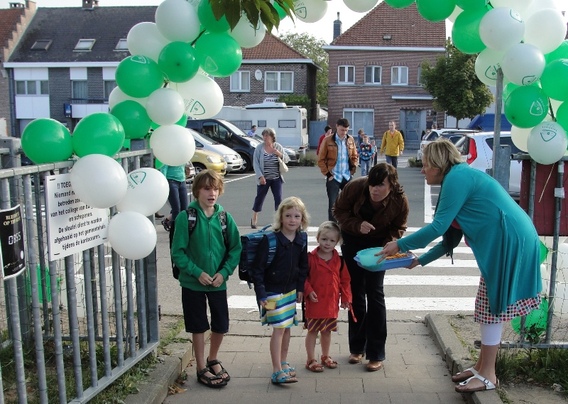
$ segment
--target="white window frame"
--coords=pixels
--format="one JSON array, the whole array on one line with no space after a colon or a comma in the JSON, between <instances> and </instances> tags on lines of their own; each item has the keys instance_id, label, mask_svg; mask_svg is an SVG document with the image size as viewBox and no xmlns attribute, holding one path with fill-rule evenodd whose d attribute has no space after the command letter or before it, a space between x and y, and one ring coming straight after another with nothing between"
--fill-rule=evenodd
<instances>
[{"instance_id":1,"label":"white window frame","mask_svg":"<svg viewBox=\"0 0 568 404\"><path fill-rule=\"evenodd\" d=\"M266 71L264 74L264 89L265 93L293 93L294 89L294 72L290 71ZM283 76L290 76L290 88L283 88ZM276 89L268 89L268 82L270 81L276 83L277 87ZM276 77L272 80L269 80L269 77L274 75Z\"/></svg>"},{"instance_id":2,"label":"white window frame","mask_svg":"<svg viewBox=\"0 0 568 404\"><path fill-rule=\"evenodd\" d=\"M423 87L424 85L423 81L422 80L422 66L418 66L417 73L417 83L418 85Z\"/></svg>"},{"instance_id":3,"label":"white window frame","mask_svg":"<svg viewBox=\"0 0 568 404\"><path fill-rule=\"evenodd\" d=\"M342 65L338 66L338 84L355 84L355 66L351 65ZM350 77L351 75L351 79L350 81Z\"/></svg>"},{"instance_id":4,"label":"white window frame","mask_svg":"<svg viewBox=\"0 0 568 404\"><path fill-rule=\"evenodd\" d=\"M75 52L90 52L92 49L96 41L96 39L79 39L73 50Z\"/></svg>"},{"instance_id":5,"label":"white window frame","mask_svg":"<svg viewBox=\"0 0 568 404\"><path fill-rule=\"evenodd\" d=\"M45 96L49 95L49 82L46 80L15 80L15 90L17 96ZM24 92L18 91L18 87L22 86L22 82L24 87ZM36 89L32 92L30 92L30 89L33 85Z\"/></svg>"},{"instance_id":6,"label":"white window frame","mask_svg":"<svg viewBox=\"0 0 568 404\"><path fill-rule=\"evenodd\" d=\"M408 67L406 66L393 66L391 69L391 85L408 85Z\"/></svg>"},{"instance_id":7,"label":"white window frame","mask_svg":"<svg viewBox=\"0 0 568 404\"><path fill-rule=\"evenodd\" d=\"M251 82L250 78L251 76L250 71L239 70L233 73L230 77L230 92L250 92Z\"/></svg>"},{"instance_id":8,"label":"white window frame","mask_svg":"<svg viewBox=\"0 0 568 404\"><path fill-rule=\"evenodd\" d=\"M382 66L376 65L367 65L369 66L365 66L365 74L364 81L365 85L381 85L382 83ZM371 77L368 77L368 69L371 69ZM377 77L378 75L378 81L377 79L376 81Z\"/></svg>"},{"instance_id":9,"label":"white window frame","mask_svg":"<svg viewBox=\"0 0 568 404\"><path fill-rule=\"evenodd\" d=\"M108 102L110 94L114 88L116 88L117 85L115 80L103 80L103 95L105 102ZM113 87L109 90L108 88L111 84L112 82Z\"/></svg>"}]
</instances>

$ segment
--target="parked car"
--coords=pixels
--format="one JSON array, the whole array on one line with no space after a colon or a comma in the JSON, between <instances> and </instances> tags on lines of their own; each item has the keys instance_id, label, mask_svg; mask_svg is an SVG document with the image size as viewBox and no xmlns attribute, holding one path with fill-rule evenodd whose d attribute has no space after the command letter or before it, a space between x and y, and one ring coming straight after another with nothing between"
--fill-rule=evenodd
<instances>
[{"instance_id":1,"label":"parked car","mask_svg":"<svg viewBox=\"0 0 568 404\"><path fill-rule=\"evenodd\" d=\"M191 161L193 164L197 173L201 172L202 170L209 169L216 171L222 175L226 175L227 164L223 157L217 153L216 153L202 149L196 149Z\"/></svg>"},{"instance_id":2,"label":"parked car","mask_svg":"<svg viewBox=\"0 0 568 404\"><path fill-rule=\"evenodd\" d=\"M284 152L288 155L290 161L286 164L289 165L298 165L299 163L300 157L300 153L290 148L284 147L283 148ZM254 138L258 140L258 141L262 143L264 141L262 137L263 136L261 136L257 134Z\"/></svg>"},{"instance_id":3,"label":"parked car","mask_svg":"<svg viewBox=\"0 0 568 404\"><path fill-rule=\"evenodd\" d=\"M485 172L492 169L492 163L494 144L494 132L478 132L468 134L456 144L466 162L472 167ZM511 159L510 166L509 193L513 198L518 199L520 195L520 190L522 166L522 161ZM511 137L510 132L500 132L500 145L507 145L511 147L511 154L523 153L513 143Z\"/></svg>"},{"instance_id":4,"label":"parked car","mask_svg":"<svg viewBox=\"0 0 568 404\"><path fill-rule=\"evenodd\" d=\"M460 139L466 134L477 132L472 129L451 129L435 129L430 132L424 136L420 144L420 146L417 152L417 161L421 161L424 148L427 144L441 137L447 138L455 144Z\"/></svg>"},{"instance_id":5,"label":"parked car","mask_svg":"<svg viewBox=\"0 0 568 404\"><path fill-rule=\"evenodd\" d=\"M197 131L213 140L225 145L238 153L244 159L244 164L241 171L252 171L253 167L252 163L255 148L259 144L258 140L248 136L240 129L231 123L227 121L219 119L188 119L186 127Z\"/></svg>"},{"instance_id":6,"label":"parked car","mask_svg":"<svg viewBox=\"0 0 568 404\"><path fill-rule=\"evenodd\" d=\"M194 138L196 146L196 149L202 149L214 152L221 155L227 163L227 172L237 172L241 170L244 164L242 157L237 152L230 148L193 130L188 128Z\"/></svg>"},{"instance_id":7,"label":"parked car","mask_svg":"<svg viewBox=\"0 0 568 404\"><path fill-rule=\"evenodd\" d=\"M186 183L189 184L191 184L196 174L196 170L194 166L190 160L186 165L185 168Z\"/></svg>"}]
</instances>

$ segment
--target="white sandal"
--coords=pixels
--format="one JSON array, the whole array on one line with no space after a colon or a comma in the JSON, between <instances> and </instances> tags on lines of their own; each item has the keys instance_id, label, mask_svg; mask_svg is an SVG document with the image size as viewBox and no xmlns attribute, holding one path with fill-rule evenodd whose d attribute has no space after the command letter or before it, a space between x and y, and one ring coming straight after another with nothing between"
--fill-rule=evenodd
<instances>
[{"instance_id":1,"label":"white sandal","mask_svg":"<svg viewBox=\"0 0 568 404\"><path fill-rule=\"evenodd\" d=\"M462 382L468 379L473 376L478 374L477 370L472 366L459 372L454 375L452 375L452 382L457 383ZM473 375L465 375L466 372L469 372Z\"/></svg>"},{"instance_id":2,"label":"white sandal","mask_svg":"<svg viewBox=\"0 0 568 404\"><path fill-rule=\"evenodd\" d=\"M464 381L455 386L455 391L461 393L470 393L480 391L492 390L496 389L496 385L489 380L478 374L476 374L465 381ZM468 384L472 379L477 379L483 382L483 385L478 387L472 388L468 388ZM499 384L497 379L497 385Z\"/></svg>"}]
</instances>

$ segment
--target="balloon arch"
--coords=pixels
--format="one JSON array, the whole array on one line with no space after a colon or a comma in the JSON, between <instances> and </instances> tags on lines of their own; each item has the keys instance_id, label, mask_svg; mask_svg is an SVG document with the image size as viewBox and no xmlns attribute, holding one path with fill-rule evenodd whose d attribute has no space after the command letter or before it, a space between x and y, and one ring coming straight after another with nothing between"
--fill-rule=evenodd
<instances>
[{"instance_id":1,"label":"balloon arch","mask_svg":"<svg viewBox=\"0 0 568 404\"><path fill-rule=\"evenodd\" d=\"M94 113L80 120L72 134L58 121L47 118L36 119L27 126L22 135L22 149L35 164L63 161L76 155L79 159L71 171L72 187L81 200L95 208L107 208L117 205L118 212L109 223L109 241L113 249L126 258L139 259L149 254L156 244L156 230L148 218L167 201L168 183L160 172L152 168L144 168L125 174L121 166L112 158L129 139L143 139L150 133L150 146L157 159L166 165L183 165L192 158L196 145L185 125L188 118L207 118L216 115L224 104L223 92L212 77L228 77L241 66L242 48L256 47L263 39L267 28L261 23L254 27L244 14L232 30L224 15L217 21L209 1L164 0L157 8L154 22L141 22L130 29L126 40L130 55L119 63L115 75L117 86L109 96L109 113ZM463 53L476 54L475 73L482 82L491 86L498 85L499 69L503 74L503 101L505 115L512 124L511 138L518 148L528 153L539 164L553 164L565 156L568 145L568 48L566 20L556 0L384 0L392 8L405 8L416 2L418 11L424 19L434 22L449 20L453 23L452 42ZM297 19L310 23L319 21L328 10L325 0L294 0L294 14ZM379 0L343 0L347 7L356 12L369 12ZM286 18L286 12L274 2L279 18Z\"/></svg>"}]
</instances>

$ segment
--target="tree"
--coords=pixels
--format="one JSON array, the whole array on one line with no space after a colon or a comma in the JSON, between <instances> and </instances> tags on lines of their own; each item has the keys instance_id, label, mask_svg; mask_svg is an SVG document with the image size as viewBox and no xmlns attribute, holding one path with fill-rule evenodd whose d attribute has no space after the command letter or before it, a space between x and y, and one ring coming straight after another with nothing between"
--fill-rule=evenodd
<instances>
[{"instance_id":1,"label":"tree","mask_svg":"<svg viewBox=\"0 0 568 404\"><path fill-rule=\"evenodd\" d=\"M281 19L288 15L292 20L295 15L294 10L294 0L209 0L211 4L213 12L218 21L224 15L231 28L234 28L243 14L245 14L254 27L258 27L260 21L266 26L268 32L271 32L273 27L278 27Z\"/></svg>"},{"instance_id":2,"label":"tree","mask_svg":"<svg viewBox=\"0 0 568 404\"><path fill-rule=\"evenodd\" d=\"M321 105L327 106L328 67L328 54L323 50L323 46L327 45L326 42L311 35L306 33L298 33L286 32L281 35L280 39L297 51L311 59L322 69L317 71L316 86L317 102Z\"/></svg>"},{"instance_id":3,"label":"tree","mask_svg":"<svg viewBox=\"0 0 568 404\"><path fill-rule=\"evenodd\" d=\"M446 56L439 58L433 67L427 62L422 63L422 82L425 88L434 98L434 108L439 111L443 111L459 120L465 118L470 118L483 113L493 100L493 96L488 87L477 78L474 67L476 55L465 54L459 51L448 41L446 45Z\"/></svg>"}]
</instances>

